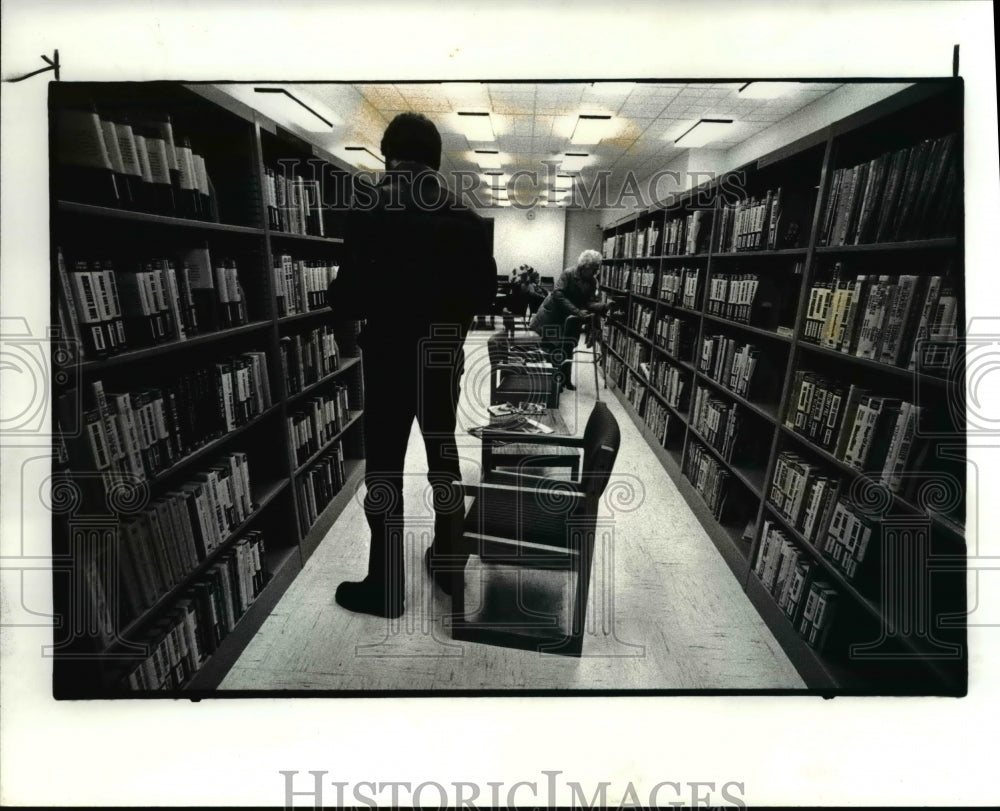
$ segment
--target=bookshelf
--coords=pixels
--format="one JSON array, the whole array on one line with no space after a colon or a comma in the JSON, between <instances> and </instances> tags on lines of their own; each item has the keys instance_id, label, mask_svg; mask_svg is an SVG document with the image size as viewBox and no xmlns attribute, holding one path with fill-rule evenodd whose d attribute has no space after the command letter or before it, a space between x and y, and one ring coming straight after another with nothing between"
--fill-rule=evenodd
<instances>
[{"instance_id":1,"label":"bookshelf","mask_svg":"<svg viewBox=\"0 0 1000 811\"><path fill-rule=\"evenodd\" d=\"M50 89L52 322L59 330L51 399L57 428L53 454L53 525L55 627L54 695L77 698L215 689L358 488L364 471L364 397L358 323L331 327L324 293L342 255L344 216L352 186L351 173L336 160L237 102L220 103L209 88L168 83L53 84Z\"/></svg>"},{"instance_id":2,"label":"bookshelf","mask_svg":"<svg viewBox=\"0 0 1000 811\"><path fill-rule=\"evenodd\" d=\"M964 295L961 192L962 92L960 81L924 82L677 197L625 218L604 230L603 288L624 314L605 323L603 364L612 389L808 686L820 692L963 695L967 684L964 509L965 441L963 418L950 404L965 387L961 353Z\"/></svg>"}]
</instances>

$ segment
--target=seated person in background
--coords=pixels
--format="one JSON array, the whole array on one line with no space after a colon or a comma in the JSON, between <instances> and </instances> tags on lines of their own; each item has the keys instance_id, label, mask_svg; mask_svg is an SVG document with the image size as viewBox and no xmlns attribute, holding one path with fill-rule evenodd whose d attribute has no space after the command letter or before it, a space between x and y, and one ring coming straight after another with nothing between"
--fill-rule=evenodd
<instances>
[{"instance_id":1,"label":"seated person in background","mask_svg":"<svg viewBox=\"0 0 1000 811\"><path fill-rule=\"evenodd\" d=\"M529 328L543 337L541 346L548 354L553 364L560 367L564 389L576 390L571 381L572 355L579 338L579 328L571 334L565 334L565 322L568 317L575 316L583 321L592 313L604 313L608 307L599 301L597 277L603 259L597 250L585 250L580 254L576 266L565 269L557 281L553 290L544 300L529 324Z\"/></svg>"},{"instance_id":2,"label":"seated person in background","mask_svg":"<svg viewBox=\"0 0 1000 811\"><path fill-rule=\"evenodd\" d=\"M522 265L518 282L522 298L526 303L529 311L533 317L546 297L545 289L541 287L539 273L529 266Z\"/></svg>"}]
</instances>

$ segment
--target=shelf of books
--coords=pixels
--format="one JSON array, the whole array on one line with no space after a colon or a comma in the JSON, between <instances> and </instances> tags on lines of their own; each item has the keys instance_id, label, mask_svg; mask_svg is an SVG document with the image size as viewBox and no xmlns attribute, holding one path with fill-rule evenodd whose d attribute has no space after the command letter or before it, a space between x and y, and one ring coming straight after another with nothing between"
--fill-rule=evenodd
<instances>
[{"instance_id":1,"label":"shelf of books","mask_svg":"<svg viewBox=\"0 0 1000 811\"><path fill-rule=\"evenodd\" d=\"M852 693L961 695L968 685L965 619L965 432L963 404L962 100L960 84L944 81L916 85L797 143L605 230L602 286L621 314L604 325L604 368L608 382L810 688Z\"/></svg>"},{"instance_id":2,"label":"shelf of books","mask_svg":"<svg viewBox=\"0 0 1000 811\"><path fill-rule=\"evenodd\" d=\"M51 86L50 113L53 163L51 176L52 318L60 339L54 343L53 557L56 616L54 690L57 697L77 698L216 688L353 494L364 471L364 394L357 324L331 326L325 292L337 272L351 182L348 172L319 158L313 148L259 116L225 108L177 84L55 84Z\"/></svg>"}]
</instances>

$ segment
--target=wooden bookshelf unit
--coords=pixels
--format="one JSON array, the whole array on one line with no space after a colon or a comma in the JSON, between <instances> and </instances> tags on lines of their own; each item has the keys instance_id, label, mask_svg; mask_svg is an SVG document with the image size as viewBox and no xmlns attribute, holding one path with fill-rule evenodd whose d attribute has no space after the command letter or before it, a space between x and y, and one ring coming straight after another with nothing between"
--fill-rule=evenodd
<instances>
[{"instance_id":1,"label":"wooden bookshelf unit","mask_svg":"<svg viewBox=\"0 0 1000 811\"><path fill-rule=\"evenodd\" d=\"M215 689L358 488L364 469L362 360L356 323L332 329L324 292L340 256L352 174L335 160L236 101L223 102L207 87L162 83L52 84L50 90L51 174L52 323L59 326L52 399L58 424L53 466L53 556L65 565L55 566L54 696L64 698L146 695L155 690L184 694ZM96 293L98 301L75 301L78 293ZM283 189L276 195L274 168Z\"/></svg>"},{"instance_id":2,"label":"wooden bookshelf unit","mask_svg":"<svg viewBox=\"0 0 1000 811\"><path fill-rule=\"evenodd\" d=\"M603 290L623 304L624 317L606 323L604 361L608 382L810 689L838 693L963 695L968 687L965 612L965 427L952 405L965 389L962 356L964 281L962 241L962 82L943 80L918 84L711 182L626 218L604 231ZM843 413L852 395L862 400L858 412ZM930 326L920 327L923 308L930 307ZM842 449L832 444L846 430ZM859 313L850 320L851 296Z\"/></svg>"}]
</instances>

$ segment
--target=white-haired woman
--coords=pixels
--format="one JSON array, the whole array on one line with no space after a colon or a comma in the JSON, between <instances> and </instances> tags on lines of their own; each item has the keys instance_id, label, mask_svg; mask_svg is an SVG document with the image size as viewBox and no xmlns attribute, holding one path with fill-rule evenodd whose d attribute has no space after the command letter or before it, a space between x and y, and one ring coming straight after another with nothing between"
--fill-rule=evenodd
<instances>
[{"instance_id":1,"label":"white-haired woman","mask_svg":"<svg viewBox=\"0 0 1000 811\"><path fill-rule=\"evenodd\" d=\"M607 306L601 302L598 292L598 274L603 258L597 250L585 250L580 254L575 267L566 268L558 279L552 292L548 294L529 324L529 328L543 337L542 347L549 355L554 365L560 368L563 387L569 390L576 390L571 381L572 353L579 339L579 329L591 312L605 312ZM581 319L571 330L571 334L566 333L566 321L571 315Z\"/></svg>"}]
</instances>

